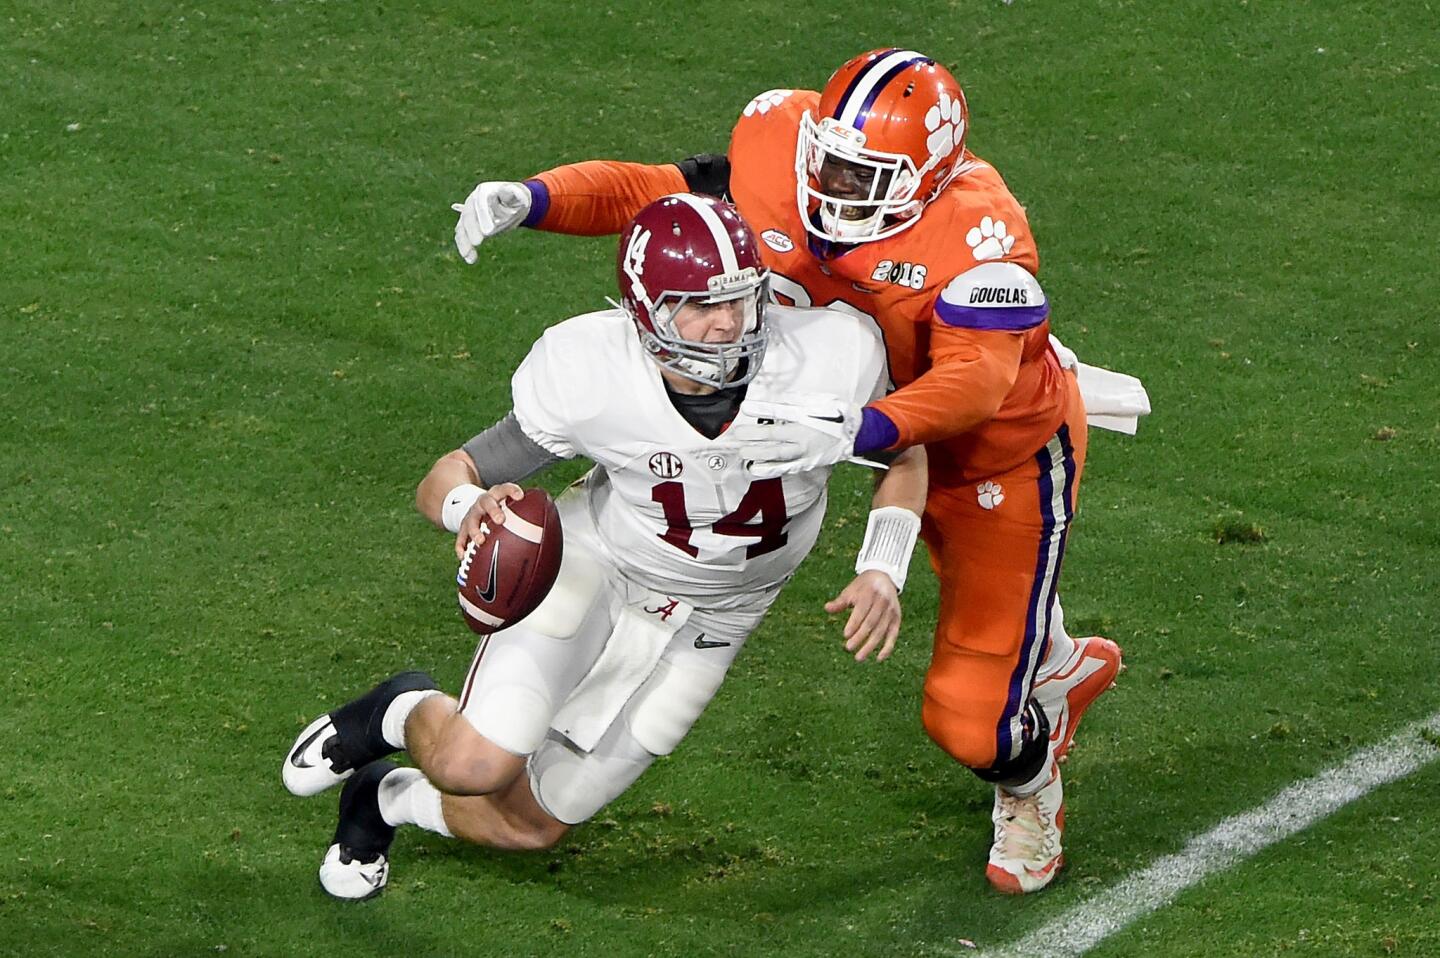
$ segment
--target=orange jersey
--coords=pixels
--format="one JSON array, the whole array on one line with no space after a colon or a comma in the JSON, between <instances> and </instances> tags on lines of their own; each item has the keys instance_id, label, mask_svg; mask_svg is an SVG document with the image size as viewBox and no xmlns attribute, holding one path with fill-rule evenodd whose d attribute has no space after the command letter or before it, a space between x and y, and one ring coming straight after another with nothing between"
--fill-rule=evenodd
<instances>
[{"instance_id":1,"label":"orange jersey","mask_svg":"<svg viewBox=\"0 0 1440 958\"><path fill-rule=\"evenodd\" d=\"M1028 459L1050 439L1064 418L1069 394L1058 361L1048 346L1048 319L1037 309L1023 329L994 328L961 303L954 309L936 308L942 293L958 277L985 263L1013 263L1034 275L1039 261L1025 214L995 169L967 152L966 168L925 210L915 225L886 239L833 249L809 236L796 197L795 158L800 116L818 105L819 93L778 91L756 98L735 125L729 149L731 197L761 240L766 265L773 269L772 289L783 304L845 308L874 318L884 336L895 393L870 404L896 423L899 446L927 444L932 486L956 486L1001 473ZM659 196L687 189L678 167L592 161L551 170L536 177L549 191L549 205L530 221L541 229L594 235L619 231L634 214ZM988 292L969 286L971 297Z\"/></svg>"},{"instance_id":2,"label":"orange jersey","mask_svg":"<svg viewBox=\"0 0 1440 958\"><path fill-rule=\"evenodd\" d=\"M634 163L598 160L572 164L539 174L532 178L544 184L549 194L549 206L543 210L532 210L531 216L539 221L526 223L547 231L590 236L618 234L638 212L654 200L669 194L688 192L687 183L677 167L669 164L657 166Z\"/></svg>"},{"instance_id":3,"label":"orange jersey","mask_svg":"<svg viewBox=\"0 0 1440 958\"><path fill-rule=\"evenodd\" d=\"M736 124L729 149L731 193L742 214L760 236L768 264L777 274L771 285L779 294L820 306L843 303L876 319L883 333L896 392L872 404L897 424L900 445L927 443L933 484L948 486L966 483L1010 469L1047 443L1063 419L1066 392L1060 366L1048 346L1048 320L1019 333L952 325L935 314L940 293L955 277L992 258L1015 263L1034 274L1039 261L1024 212L994 168L967 154L968 166L924 211L915 225L891 237L846 248L840 255L824 259L825 244L809 238L797 203L795 157L800 115L819 103L819 93L797 90L777 103L775 95L758 97Z\"/></svg>"}]
</instances>

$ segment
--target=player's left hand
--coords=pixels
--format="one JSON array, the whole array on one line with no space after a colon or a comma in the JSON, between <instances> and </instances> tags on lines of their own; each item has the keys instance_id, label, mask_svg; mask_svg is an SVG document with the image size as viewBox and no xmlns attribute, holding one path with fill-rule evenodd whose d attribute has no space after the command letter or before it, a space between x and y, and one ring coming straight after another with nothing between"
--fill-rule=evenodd
<instances>
[{"instance_id":1,"label":"player's left hand","mask_svg":"<svg viewBox=\"0 0 1440 958\"><path fill-rule=\"evenodd\" d=\"M862 421L861 407L833 396L816 394L796 396L784 401L746 399L738 411L747 421L738 422L727 431L726 440L740 443L741 453L753 475L766 478L798 473L832 465L853 455L855 439Z\"/></svg>"},{"instance_id":2,"label":"player's left hand","mask_svg":"<svg viewBox=\"0 0 1440 958\"><path fill-rule=\"evenodd\" d=\"M491 528L503 525L505 521L505 514L502 506L506 501L524 499L524 490L516 483L500 483L482 492L463 519L455 543L456 558L462 560L472 541L478 546L483 545Z\"/></svg>"},{"instance_id":3,"label":"player's left hand","mask_svg":"<svg viewBox=\"0 0 1440 958\"><path fill-rule=\"evenodd\" d=\"M845 651L853 653L856 661L864 661L871 652L877 650L876 661L883 661L893 652L898 636L902 617L898 591L889 576L882 571L870 570L859 574L833 599L825 604L825 611L834 614L849 608L851 612L844 629Z\"/></svg>"},{"instance_id":4,"label":"player's left hand","mask_svg":"<svg viewBox=\"0 0 1440 958\"><path fill-rule=\"evenodd\" d=\"M454 233L457 250L467 264L474 265L478 259L477 248L487 239L521 224L530 212L532 200L529 190L523 183L513 182L487 181L479 184L462 203L452 204L452 210L459 214Z\"/></svg>"}]
</instances>

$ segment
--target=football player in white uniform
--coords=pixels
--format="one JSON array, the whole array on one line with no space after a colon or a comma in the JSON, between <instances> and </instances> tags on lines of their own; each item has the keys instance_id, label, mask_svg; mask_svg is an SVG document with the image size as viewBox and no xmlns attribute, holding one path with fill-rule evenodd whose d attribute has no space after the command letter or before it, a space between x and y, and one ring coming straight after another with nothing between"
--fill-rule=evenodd
<instances>
[{"instance_id":1,"label":"football player in white uniform","mask_svg":"<svg viewBox=\"0 0 1440 958\"><path fill-rule=\"evenodd\" d=\"M555 585L535 613L481 641L458 699L443 694L423 672L402 673L311 723L297 738L282 767L285 784L294 794L311 795L343 781L337 829L320 868L321 885L335 897L354 899L376 895L388 880L388 851L397 827L406 823L500 849L548 848L623 792L657 757L673 751L717 690L732 661L818 536L825 509L829 466L777 478L756 478L747 468L747 447L727 438L728 426L766 417L767 403L803 400L814 408L866 403L887 384L884 349L875 325L848 314L770 305L756 238L731 205L706 197L677 193L650 204L622 231L617 267L622 303L552 326L536 344L512 380L513 410L504 419L437 461L417 490L417 509L456 536L457 556L504 518L500 503L523 495L516 482L556 461L584 456L596 467L559 499L565 556ZM926 494L923 448L902 452L878 480L856 577L825 608L849 611L845 648L858 659L888 657L899 631L899 601ZM398 767L385 756L407 750L418 768Z\"/></svg>"}]
</instances>

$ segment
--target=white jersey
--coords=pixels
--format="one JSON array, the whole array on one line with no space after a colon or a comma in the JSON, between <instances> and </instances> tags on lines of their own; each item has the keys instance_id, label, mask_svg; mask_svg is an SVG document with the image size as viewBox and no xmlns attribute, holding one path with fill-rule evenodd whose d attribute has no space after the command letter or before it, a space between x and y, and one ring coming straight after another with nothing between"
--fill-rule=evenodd
<instances>
[{"instance_id":1,"label":"white jersey","mask_svg":"<svg viewBox=\"0 0 1440 958\"><path fill-rule=\"evenodd\" d=\"M628 315L614 309L581 315L547 329L511 380L515 415L526 436L560 458L587 457L598 465L584 480L589 507L608 561L630 580L701 607L724 608L778 587L791 575L816 540L824 514L829 467L783 478L755 479L744 467L744 450L721 435L709 440L688 423L669 401L658 365L645 354ZM747 398L782 400L795 394L824 393L861 405L882 394L887 382L884 347L875 325L839 311L769 306L765 321L770 336L759 372L747 387Z\"/></svg>"}]
</instances>

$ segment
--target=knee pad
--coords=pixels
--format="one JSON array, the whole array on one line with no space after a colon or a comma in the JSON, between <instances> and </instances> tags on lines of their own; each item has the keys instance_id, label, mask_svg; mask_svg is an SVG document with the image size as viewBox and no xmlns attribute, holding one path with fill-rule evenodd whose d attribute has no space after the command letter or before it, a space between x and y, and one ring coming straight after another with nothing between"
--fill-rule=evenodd
<instances>
[{"instance_id":1,"label":"knee pad","mask_svg":"<svg viewBox=\"0 0 1440 958\"><path fill-rule=\"evenodd\" d=\"M532 793L540 807L553 818L567 825L577 825L589 819L601 808L615 797L599 789L584 766L583 755L572 751L567 744L550 740L531 757L528 768Z\"/></svg>"},{"instance_id":2,"label":"knee pad","mask_svg":"<svg viewBox=\"0 0 1440 958\"><path fill-rule=\"evenodd\" d=\"M1022 727L1024 731L1024 740L1021 748L1013 758L997 761L987 768L971 768L972 772L985 781L1002 786L1019 786L1034 779L1049 758L1050 726L1042 708L1032 699L1026 706L1022 714Z\"/></svg>"},{"instance_id":3,"label":"knee pad","mask_svg":"<svg viewBox=\"0 0 1440 958\"><path fill-rule=\"evenodd\" d=\"M593 752L585 753L559 737L551 737L531 756L528 767L532 793L540 807L552 817L566 825L576 825L588 820L627 789L653 761L655 757L642 747L617 722Z\"/></svg>"},{"instance_id":4,"label":"knee pad","mask_svg":"<svg viewBox=\"0 0 1440 958\"><path fill-rule=\"evenodd\" d=\"M697 667L692 663L678 663L662 658L654 671L627 705L622 716L635 740L647 750L657 756L670 754L688 732L715 694L726 675L726 669Z\"/></svg>"}]
</instances>

